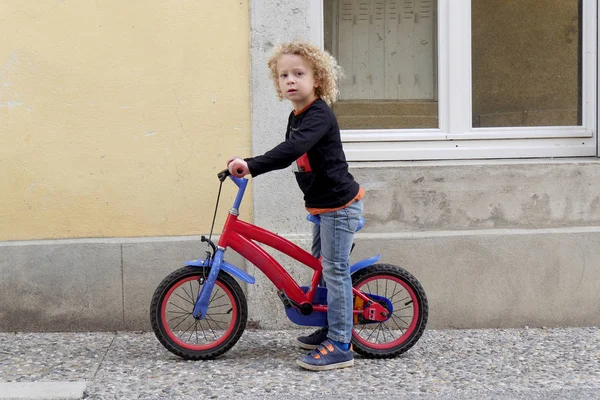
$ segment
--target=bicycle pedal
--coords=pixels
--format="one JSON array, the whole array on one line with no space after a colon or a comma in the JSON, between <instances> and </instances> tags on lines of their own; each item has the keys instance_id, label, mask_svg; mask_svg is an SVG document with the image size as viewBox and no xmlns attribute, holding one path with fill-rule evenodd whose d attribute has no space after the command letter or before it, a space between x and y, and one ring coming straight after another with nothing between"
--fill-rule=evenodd
<instances>
[{"instance_id":1,"label":"bicycle pedal","mask_svg":"<svg viewBox=\"0 0 600 400\"><path fill-rule=\"evenodd\" d=\"M278 290L277 293L282 302L284 306L284 307L288 309L293 307L291 300L289 299L283 290Z\"/></svg>"}]
</instances>

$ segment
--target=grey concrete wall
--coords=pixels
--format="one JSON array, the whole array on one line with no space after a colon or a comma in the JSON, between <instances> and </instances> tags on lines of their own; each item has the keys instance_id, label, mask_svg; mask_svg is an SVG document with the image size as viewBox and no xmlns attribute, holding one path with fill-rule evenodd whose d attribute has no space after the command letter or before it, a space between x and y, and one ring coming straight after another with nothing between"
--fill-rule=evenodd
<instances>
[{"instance_id":1,"label":"grey concrete wall","mask_svg":"<svg viewBox=\"0 0 600 400\"><path fill-rule=\"evenodd\" d=\"M0 330L5 331L65 331L150 330L149 307L153 292L163 278L183 265L187 261L204 256L205 246L198 237L170 238L104 239L30 241L0 243ZM229 251L226 260L243 268L243 262L236 253Z\"/></svg>"},{"instance_id":2,"label":"grey concrete wall","mask_svg":"<svg viewBox=\"0 0 600 400\"><path fill-rule=\"evenodd\" d=\"M366 234L358 236L355 258L370 256L375 248L383 254L382 261L402 266L418 277L428 296L431 328L466 328L568 326L596 326L600 323L600 260L597 256L600 250L600 227L587 228L571 228L520 230L512 229L384 234Z\"/></svg>"},{"instance_id":3,"label":"grey concrete wall","mask_svg":"<svg viewBox=\"0 0 600 400\"><path fill-rule=\"evenodd\" d=\"M437 230L453 230L503 228L551 228L579 226L600 226L600 159L578 159L485 161L481 160L453 162L449 161L394 163L362 163L353 165L352 172L369 193L365 214L368 222L365 232L387 232Z\"/></svg>"},{"instance_id":4,"label":"grey concrete wall","mask_svg":"<svg viewBox=\"0 0 600 400\"><path fill-rule=\"evenodd\" d=\"M600 324L600 270L600 227L581 228L523 229L388 233L358 233L355 248L352 258L354 262L378 253L382 254L381 262L401 266L417 277L427 293L430 311L428 328L466 328L568 326L596 326ZM291 327L272 287L261 275L257 273L258 281L257 286L249 286L250 316L255 326L270 329ZM297 277L307 284L310 278L302 268L293 263L284 265ZM307 245L309 240L296 238L296 244ZM277 303L273 309L263 305Z\"/></svg>"},{"instance_id":5,"label":"grey concrete wall","mask_svg":"<svg viewBox=\"0 0 600 400\"><path fill-rule=\"evenodd\" d=\"M11 331L54 330L114 330L123 327L123 314L121 245L111 241L103 243L91 241L68 241L46 241L8 242L0 243L0 330Z\"/></svg>"},{"instance_id":6,"label":"grey concrete wall","mask_svg":"<svg viewBox=\"0 0 600 400\"><path fill-rule=\"evenodd\" d=\"M252 119L252 150L255 155L261 154L270 149L285 139L285 131L289 114L293 108L288 101L281 102L277 98L273 82L270 80L267 62L271 55L274 46L279 43L292 40L308 40L310 29L307 19L308 2L288 0L269 1L251 0L251 77L252 99L251 111ZM296 184L290 169L276 171L259 177L253 181L254 221L277 232L292 234L309 232L309 227L296 224L297 219L303 218L302 204L302 195Z\"/></svg>"}]
</instances>

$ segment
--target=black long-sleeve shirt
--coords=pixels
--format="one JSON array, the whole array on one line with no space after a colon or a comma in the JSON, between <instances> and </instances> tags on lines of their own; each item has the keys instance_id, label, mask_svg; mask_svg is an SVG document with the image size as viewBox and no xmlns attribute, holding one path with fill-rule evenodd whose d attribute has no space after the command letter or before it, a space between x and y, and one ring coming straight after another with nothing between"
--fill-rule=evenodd
<instances>
[{"instance_id":1,"label":"black long-sleeve shirt","mask_svg":"<svg viewBox=\"0 0 600 400\"><path fill-rule=\"evenodd\" d=\"M299 170L295 172L297 183L304 194L305 207L310 208L330 208L341 207L348 203L358 194L359 186L349 172L342 146L339 128L336 117L330 108L322 99L318 98L304 110L296 115L293 111L289 117L286 135L286 140L267 152L263 155L246 159L250 173L254 177L269 171L286 168L295 161Z\"/></svg>"}]
</instances>

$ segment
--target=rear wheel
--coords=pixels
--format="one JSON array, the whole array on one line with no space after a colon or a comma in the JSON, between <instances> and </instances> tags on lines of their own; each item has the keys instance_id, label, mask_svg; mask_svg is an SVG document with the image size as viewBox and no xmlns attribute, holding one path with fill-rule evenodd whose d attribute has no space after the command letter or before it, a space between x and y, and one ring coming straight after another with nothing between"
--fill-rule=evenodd
<instances>
[{"instance_id":1,"label":"rear wheel","mask_svg":"<svg viewBox=\"0 0 600 400\"><path fill-rule=\"evenodd\" d=\"M243 291L233 277L223 271L220 272L212 292L205 318L201 320L195 319L192 315L195 303L199 293L211 269L200 267L184 267L168 275L156 289L152 299L150 310L150 316L152 327L157 338L169 351L183 358L193 360L212 359L228 351L239 339L245 328L247 320L247 304Z\"/></svg>"},{"instance_id":2,"label":"rear wheel","mask_svg":"<svg viewBox=\"0 0 600 400\"><path fill-rule=\"evenodd\" d=\"M422 287L415 277L400 267L387 264L376 264L358 271L352 275L353 286L384 306L390 313L389 318L382 322L373 322L359 317L353 328L353 345L356 352L364 356L374 358L388 358L397 356L407 351L419 340L426 326L428 315L428 305L426 296Z\"/></svg>"}]
</instances>

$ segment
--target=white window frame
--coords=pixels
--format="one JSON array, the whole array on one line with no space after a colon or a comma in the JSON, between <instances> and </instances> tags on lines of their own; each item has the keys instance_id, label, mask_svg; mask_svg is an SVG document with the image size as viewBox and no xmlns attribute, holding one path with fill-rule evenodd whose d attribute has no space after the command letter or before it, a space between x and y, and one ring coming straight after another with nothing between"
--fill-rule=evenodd
<instances>
[{"instance_id":1,"label":"white window frame","mask_svg":"<svg viewBox=\"0 0 600 400\"><path fill-rule=\"evenodd\" d=\"M581 157L598 156L598 140L597 129L599 122L597 96L600 75L598 69L597 44L600 40L600 33L598 29L598 0L583 0L582 20L582 126L493 128L472 128L471 32L471 0L438 0L438 99L439 129L397 129L345 130L341 132L347 159L353 161L516 158L553 157ZM310 28L310 41L324 48L323 0L310 0L307 17Z\"/></svg>"}]
</instances>

